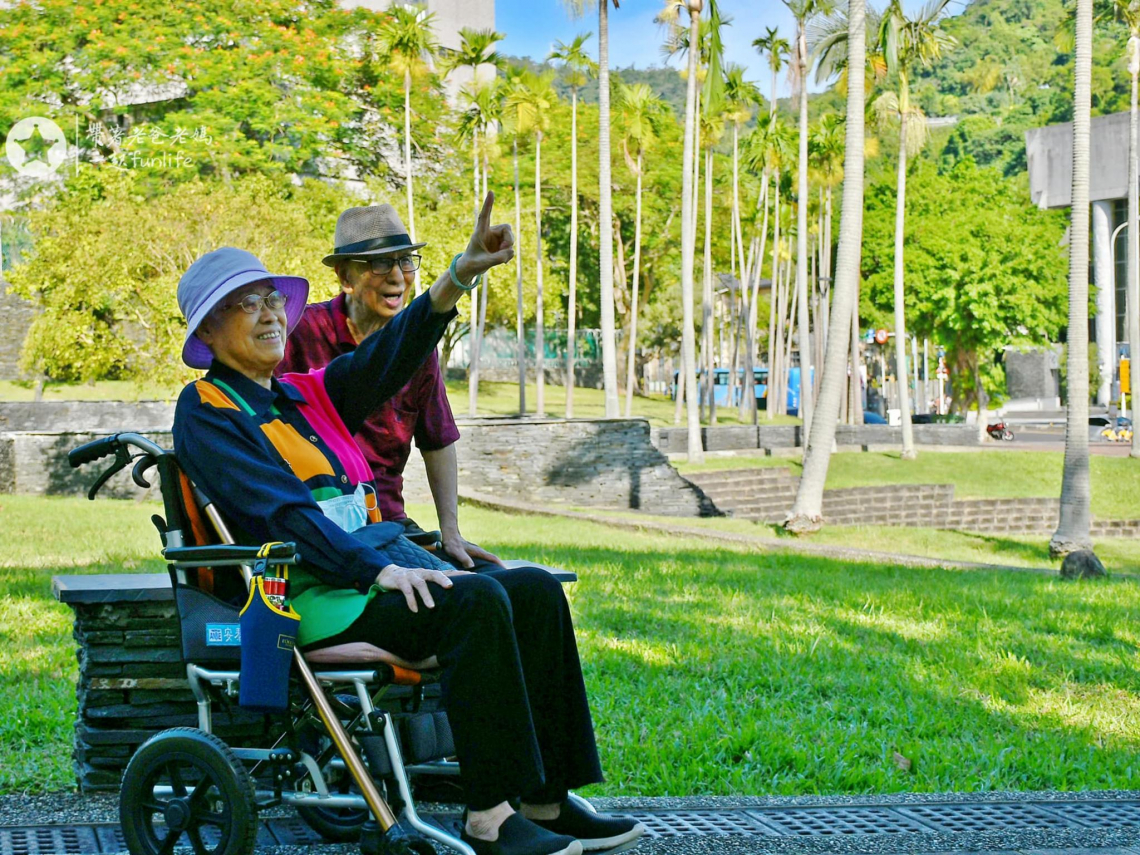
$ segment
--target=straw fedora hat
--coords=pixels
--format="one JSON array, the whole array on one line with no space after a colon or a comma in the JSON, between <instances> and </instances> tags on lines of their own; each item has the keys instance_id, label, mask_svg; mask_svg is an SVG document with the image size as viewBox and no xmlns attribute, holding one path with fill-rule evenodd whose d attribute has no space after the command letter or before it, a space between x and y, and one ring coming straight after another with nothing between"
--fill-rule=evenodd
<instances>
[{"instance_id":1,"label":"straw fedora hat","mask_svg":"<svg viewBox=\"0 0 1140 855\"><path fill-rule=\"evenodd\" d=\"M389 204L350 208L339 215L334 236L334 251L322 259L322 263L331 267L340 259L384 255L416 249L426 246L425 242L413 242L395 208Z\"/></svg>"}]
</instances>

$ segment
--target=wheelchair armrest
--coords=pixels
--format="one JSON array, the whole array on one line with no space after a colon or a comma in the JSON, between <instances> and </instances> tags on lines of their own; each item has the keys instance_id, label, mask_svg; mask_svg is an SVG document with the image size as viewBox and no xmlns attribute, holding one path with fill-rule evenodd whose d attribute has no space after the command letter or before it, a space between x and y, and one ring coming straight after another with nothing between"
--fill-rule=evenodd
<instances>
[{"instance_id":1,"label":"wheelchair armrest","mask_svg":"<svg viewBox=\"0 0 1140 855\"><path fill-rule=\"evenodd\" d=\"M162 553L164 558L169 562L187 565L221 566L252 563L259 559L266 558L270 565L290 565L298 563L300 559L294 542L268 544L261 546L219 545L165 548Z\"/></svg>"}]
</instances>

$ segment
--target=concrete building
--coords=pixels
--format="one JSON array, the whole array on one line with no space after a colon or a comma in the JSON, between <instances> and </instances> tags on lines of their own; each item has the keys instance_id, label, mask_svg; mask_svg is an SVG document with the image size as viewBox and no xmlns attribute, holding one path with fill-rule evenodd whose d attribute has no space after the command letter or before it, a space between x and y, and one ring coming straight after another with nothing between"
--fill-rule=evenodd
<instances>
[{"instance_id":1,"label":"concrete building","mask_svg":"<svg viewBox=\"0 0 1140 855\"><path fill-rule=\"evenodd\" d=\"M1127 222L1129 113L1119 113L1091 119L1090 179L1091 223L1091 281L1096 290L1096 312L1091 324L1090 337L1096 342L1101 381L1096 391L1096 404L1107 406L1119 397L1118 372L1119 358L1129 354L1126 318L1127 248L1123 235ZM1031 199L1040 208L1066 208L1071 202L1072 160L1072 123L1065 123L1027 131L1026 137Z\"/></svg>"},{"instance_id":2,"label":"concrete building","mask_svg":"<svg viewBox=\"0 0 1140 855\"><path fill-rule=\"evenodd\" d=\"M441 46L448 49L457 49L460 43L459 32L464 27L479 30L495 28L495 0L420 0L434 17L436 38ZM449 103L456 104L459 89L471 82L471 72L467 69L459 69L448 76L445 87ZM375 11L381 11L406 0L342 0L345 6L366 8ZM479 66L479 76L481 80L492 79L495 74L494 66Z\"/></svg>"}]
</instances>

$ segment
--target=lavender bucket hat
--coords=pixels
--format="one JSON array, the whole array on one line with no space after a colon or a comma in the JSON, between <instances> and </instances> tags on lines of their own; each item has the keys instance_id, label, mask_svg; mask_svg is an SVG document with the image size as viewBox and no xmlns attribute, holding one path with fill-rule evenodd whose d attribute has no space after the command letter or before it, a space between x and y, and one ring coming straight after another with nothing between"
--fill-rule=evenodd
<instances>
[{"instance_id":1,"label":"lavender bucket hat","mask_svg":"<svg viewBox=\"0 0 1140 855\"><path fill-rule=\"evenodd\" d=\"M189 325L182 352L182 360L190 367L202 369L209 368L213 357L207 345L197 337L196 330L208 313L231 292L251 283L268 281L286 297L287 334L292 332L305 310L310 283L303 277L272 275L252 253L231 247L224 247L203 255L192 264L180 279L177 290L177 299L181 312Z\"/></svg>"}]
</instances>

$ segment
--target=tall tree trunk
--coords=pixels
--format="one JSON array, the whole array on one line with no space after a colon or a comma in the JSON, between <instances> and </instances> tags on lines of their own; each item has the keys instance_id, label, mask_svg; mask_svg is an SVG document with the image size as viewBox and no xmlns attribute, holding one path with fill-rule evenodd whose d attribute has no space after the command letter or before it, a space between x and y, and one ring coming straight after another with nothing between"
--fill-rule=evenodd
<instances>
[{"instance_id":1,"label":"tall tree trunk","mask_svg":"<svg viewBox=\"0 0 1140 855\"><path fill-rule=\"evenodd\" d=\"M416 240L411 151L411 120L410 103L412 78L410 69L405 71L404 88L404 148L406 191L406 202L407 206L409 235L413 244ZM417 296L422 292L419 271L415 275L415 291Z\"/></svg>"},{"instance_id":2,"label":"tall tree trunk","mask_svg":"<svg viewBox=\"0 0 1140 855\"><path fill-rule=\"evenodd\" d=\"M704 278L704 301L703 310L705 321L706 339L706 383L708 402L709 424L716 426L717 420L715 393L716 345L716 323L714 306L713 267L711 243L712 231L711 227L712 213L712 150L710 146L705 155L705 231L703 268Z\"/></svg>"},{"instance_id":3,"label":"tall tree trunk","mask_svg":"<svg viewBox=\"0 0 1140 855\"><path fill-rule=\"evenodd\" d=\"M640 286L641 223L642 219L642 154L639 150L637 164L635 239L634 260L632 290L628 364L626 391L626 418L632 417L632 407L636 368L636 351L638 312L638 301Z\"/></svg>"},{"instance_id":4,"label":"tall tree trunk","mask_svg":"<svg viewBox=\"0 0 1140 855\"><path fill-rule=\"evenodd\" d=\"M1138 142L1138 80L1140 76L1140 35L1134 32L1129 39L1129 70L1131 78L1129 171L1127 270L1127 297L1130 385L1132 400L1131 408L1134 426L1137 422L1136 413L1137 374L1140 367L1140 211L1138 161L1140 150ZM1132 438L1130 456L1134 458L1140 458L1140 432L1134 429Z\"/></svg>"},{"instance_id":5,"label":"tall tree trunk","mask_svg":"<svg viewBox=\"0 0 1140 855\"><path fill-rule=\"evenodd\" d=\"M480 308L480 291L486 284L482 282L471 291L471 301L469 331L468 403L468 415L474 418L477 414L479 375L481 348L479 316ZM478 147L473 139L473 166L474 174L473 185L474 215L476 222L481 208L480 197L480 175Z\"/></svg>"},{"instance_id":6,"label":"tall tree trunk","mask_svg":"<svg viewBox=\"0 0 1140 855\"><path fill-rule=\"evenodd\" d=\"M572 91L571 188L571 229L569 265L569 285L567 327L567 359L565 389L566 396L565 418L573 418L573 399L575 383L576 343L576 286L578 259L578 204L577 133L578 91L575 86Z\"/></svg>"},{"instance_id":7,"label":"tall tree trunk","mask_svg":"<svg viewBox=\"0 0 1140 855\"><path fill-rule=\"evenodd\" d=\"M803 473L786 529L799 533L817 530L821 525L822 498L838 420L842 388L847 379L848 339L850 328L845 321L833 324L828 337L819 401L806 441ZM849 74L847 89L845 171L836 277L833 289L833 317L846 320L856 309L862 236L864 161L864 83L862 74ZM848 0L848 68L861 69L865 63L865 0Z\"/></svg>"},{"instance_id":8,"label":"tall tree trunk","mask_svg":"<svg viewBox=\"0 0 1140 855\"><path fill-rule=\"evenodd\" d=\"M859 280L855 285L855 293L851 313L850 354L850 360L851 372L849 382L849 410L851 425L862 425L863 419L862 377L859 367L859 342L860 334L859 311ZM840 228L840 239L842 244L843 230L841 221Z\"/></svg>"},{"instance_id":9,"label":"tall tree trunk","mask_svg":"<svg viewBox=\"0 0 1140 855\"><path fill-rule=\"evenodd\" d=\"M535 169L535 185L536 261L536 415L545 415L544 316L542 233L541 168L541 146L543 135L539 130L536 134Z\"/></svg>"},{"instance_id":10,"label":"tall tree trunk","mask_svg":"<svg viewBox=\"0 0 1140 855\"><path fill-rule=\"evenodd\" d=\"M485 341L486 333L486 320L490 287L490 270L483 275L479 297L479 325L480 359L482 351L482 345ZM482 170L483 176L482 197L486 198L488 191L488 178L489 174L487 153L484 147L483 156L483 166Z\"/></svg>"},{"instance_id":11,"label":"tall tree trunk","mask_svg":"<svg viewBox=\"0 0 1140 855\"><path fill-rule=\"evenodd\" d=\"M599 0L599 154L600 306L603 361L603 379L606 419L619 417L613 271L613 229L610 127L610 80L608 62L608 0Z\"/></svg>"},{"instance_id":12,"label":"tall tree trunk","mask_svg":"<svg viewBox=\"0 0 1140 855\"><path fill-rule=\"evenodd\" d=\"M771 270L770 301L771 299L768 350L767 416L770 420L783 411L780 405L782 391L780 387L780 374L782 367L782 301L779 277L780 205L780 174L778 169L773 173L774 219Z\"/></svg>"},{"instance_id":13,"label":"tall tree trunk","mask_svg":"<svg viewBox=\"0 0 1140 855\"><path fill-rule=\"evenodd\" d=\"M812 343L809 317L808 246L808 216L809 200L808 177L808 157L807 46L805 27L807 21L801 20L798 27L799 100L799 161L797 221L798 227L796 284L799 301L798 317L800 364L801 371L800 416L803 422L803 435L805 439L810 433L813 400Z\"/></svg>"},{"instance_id":14,"label":"tall tree trunk","mask_svg":"<svg viewBox=\"0 0 1140 855\"><path fill-rule=\"evenodd\" d=\"M693 169L696 145L696 93L698 50L690 50L686 94L686 106L683 149L682 206L681 226L682 244L682 348L683 374L687 390L688 460L692 463L703 462L704 456L696 390L696 378L693 277L695 246L695 231L692 227L692 217L695 206L695 189L693 181ZM699 13L690 11L690 45L699 45Z\"/></svg>"},{"instance_id":15,"label":"tall tree trunk","mask_svg":"<svg viewBox=\"0 0 1140 855\"><path fill-rule=\"evenodd\" d=\"M517 355L519 382L519 414L526 414L526 360L523 285L522 252L516 252L516 309ZM519 174L518 137L514 136L513 145L514 185L515 204L516 235L521 237L521 200Z\"/></svg>"},{"instance_id":16,"label":"tall tree trunk","mask_svg":"<svg viewBox=\"0 0 1140 855\"><path fill-rule=\"evenodd\" d=\"M1073 156L1069 258L1069 316L1067 342L1067 411L1063 476L1058 527L1050 540L1050 552L1055 556L1091 547L1088 409L1089 405L1088 354L1089 169L1093 0L1077 0L1074 73Z\"/></svg>"},{"instance_id":17,"label":"tall tree trunk","mask_svg":"<svg viewBox=\"0 0 1140 855\"><path fill-rule=\"evenodd\" d=\"M906 149L906 139L909 104L904 104L905 99L900 97L900 127L895 228L894 287L894 307L896 374L899 397L900 417L902 429L902 460L914 460L917 456L914 440L910 408L909 384L906 363L907 338L905 320L904 281L904 247L905 225L906 173L907 156ZM983 417L979 410L979 418Z\"/></svg>"}]
</instances>

